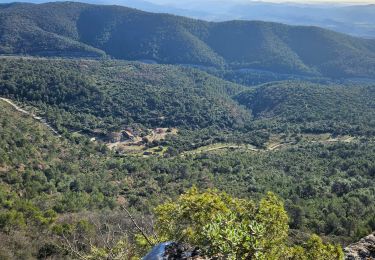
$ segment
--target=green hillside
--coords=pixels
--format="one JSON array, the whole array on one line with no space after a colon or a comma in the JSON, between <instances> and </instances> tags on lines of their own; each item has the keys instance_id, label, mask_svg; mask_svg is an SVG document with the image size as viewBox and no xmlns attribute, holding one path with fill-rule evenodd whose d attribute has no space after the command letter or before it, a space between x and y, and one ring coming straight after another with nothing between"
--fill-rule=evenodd
<instances>
[{"instance_id":1,"label":"green hillside","mask_svg":"<svg viewBox=\"0 0 375 260\"><path fill-rule=\"evenodd\" d=\"M270 83L239 93L235 98L240 104L244 105L250 110L255 121L262 127L268 127L277 131L284 132L289 131L319 133L351 134L364 135L373 135L375 124L375 104L374 100L375 96L375 87L371 85L322 85L298 81L285 81L283 82Z\"/></svg>"},{"instance_id":2,"label":"green hillside","mask_svg":"<svg viewBox=\"0 0 375 260\"><path fill-rule=\"evenodd\" d=\"M261 69L281 73L293 73L311 75L320 75L332 77L375 77L375 41L357 38L314 27L290 26L274 23L251 21L239 21L212 23L164 14L153 14L118 6L104 6L65 2L35 5L27 4L18 4L4 5L0 10L0 54L23 54L61 56L101 56L105 53L118 59L135 60L152 60L159 63L182 64L189 64L220 67Z\"/></svg>"},{"instance_id":3,"label":"green hillside","mask_svg":"<svg viewBox=\"0 0 375 260\"><path fill-rule=\"evenodd\" d=\"M196 70L163 65L146 65L135 63L57 60L29 59L1 59L0 68L0 94L7 97L24 102L37 108L39 114L48 119L55 127L61 131L65 129L81 131L90 133L97 132L105 134L111 131L116 131L137 124L147 128L164 127L176 127L180 129L200 129L210 127L218 129L235 129L243 126L250 118L249 113L230 97L245 88L225 81Z\"/></svg>"},{"instance_id":4,"label":"green hillside","mask_svg":"<svg viewBox=\"0 0 375 260\"><path fill-rule=\"evenodd\" d=\"M239 140L246 142L261 144L270 133L321 133L361 135L373 136L374 132L374 99L375 95L374 86L353 84L349 85L326 85L295 81L281 81L249 88L225 81L198 70L168 65L150 65L130 62L82 60L2 58L0 64L0 95L17 100L35 108L38 115L43 117L61 132L79 131L92 136L103 135L129 127L144 128L178 128L183 135L190 136L182 143L176 140L171 140L188 149L195 147L198 139L207 144L213 142L214 136L220 136L219 140ZM259 136L263 141L255 141Z\"/></svg>"}]
</instances>

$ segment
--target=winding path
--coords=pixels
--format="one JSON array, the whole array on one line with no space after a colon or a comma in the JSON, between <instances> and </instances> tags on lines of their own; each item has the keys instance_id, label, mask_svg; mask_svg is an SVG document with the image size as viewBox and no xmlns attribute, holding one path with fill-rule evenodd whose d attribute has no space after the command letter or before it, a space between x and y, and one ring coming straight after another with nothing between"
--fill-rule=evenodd
<instances>
[{"instance_id":1,"label":"winding path","mask_svg":"<svg viewBox=\"0 0 375 260\"><path fill-rule=\"evenodd\" d=\"M21 108L9 99L0 97L0 101L1 100L7 103L13 107L13 108L19 112L30 116L34 119L38 121L44 125L57 136L60 137L62 137L61 136L58 131L51 126L51 125L46 122L46 120L41 117L35 115Z\"/></svg>"}]
</instances>

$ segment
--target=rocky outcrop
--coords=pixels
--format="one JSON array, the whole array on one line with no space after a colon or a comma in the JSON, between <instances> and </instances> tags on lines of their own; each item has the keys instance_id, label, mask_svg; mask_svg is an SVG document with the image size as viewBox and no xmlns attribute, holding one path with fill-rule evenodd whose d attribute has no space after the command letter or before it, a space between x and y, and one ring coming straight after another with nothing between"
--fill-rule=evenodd
<instances>
[{"instance_id":1,"label":"rocky outcrop","mask_svg":"<svg viewBox=\"0 0 375 260\"><path fill-rule=\"evenodd\" d=\"M145 260L199 260L208 259L201 256L199 249L183 243L165 242L166 243L161 243L155 246L146 256L141 259Z\"/></svg>"},{"instance_id":2,"label":"rocky outcrop","mask_svg":"<svg viewBox=\"0 0 375 260\"><path fill-rule=\"evenodd\" d=\"M158 244L157 245L153 247L151 251L145 256L141 259L144 260L159 260L168 259L164 257L166 256L165 255L166 247L170 245L172 243L170 242L166 242Z\"/></svg>"},{"instance_id":3,"label":"rocky outcrop","mask_svg":"<svg viewBox=\"0 0 375 260\"><path fill-rule=\"evenodd\" d=\"M168 242L164 242L166 243L161 243L153 247L153 249L141 260L201 260L220 259L224 259L219 256L214 257L210 258L203 256L201 251L197 248L184 243ZM374 233L361 239L361 240L355 243L351 244L344 249L345 256L345 260L375 260L375 231Z\"/></svg>"},{"instance_id":4,"label":"rocky outcrop","mask_svg":"<svg viewBox=\"0 0 375 260\"><path fill-rule=\"evenodd\" d=\"M346 260L375 260L375 232L370 235L363 238L359 241L348 246L344 249L345 257Z\"/></svg>"}]
</instances>

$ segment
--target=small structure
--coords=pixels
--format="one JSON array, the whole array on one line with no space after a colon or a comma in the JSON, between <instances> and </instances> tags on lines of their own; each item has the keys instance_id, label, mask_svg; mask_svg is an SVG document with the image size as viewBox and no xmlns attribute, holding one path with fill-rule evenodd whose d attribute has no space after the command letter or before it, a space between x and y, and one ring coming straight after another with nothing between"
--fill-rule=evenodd
<instances>
[{"instance_id":1,"label":"small structure","mask_svg":"<svg viewBox=\"0 0 375 260\"><path fill-rule=\"evenodd\" d=\"M156 128L155 131L156 134L164 134L165 132L166 131L162 128Z\"/></svg>"},{"instance_id":2,"label":"small structure","mask_svg":"<svg viewBox=\"0 0 375 260\"><path fill-rule=\"evenodd\" d=\"M109 133L108 137L109 141L113 143L120 142L122 138L122 133L120 132L112 132L110 133Z\"/></svg>"},{"instance_id":3,"label":"small structure","mask_svg":"<svg viewBox=\"0 0 375 260\"><path fill-rule=\"evenodd\" d=\"M135 137L131 131L129 130L125 130L122 132L123 138L123 139L127 139L132 141L136 138Z\"/></svg>"}]
</instances>

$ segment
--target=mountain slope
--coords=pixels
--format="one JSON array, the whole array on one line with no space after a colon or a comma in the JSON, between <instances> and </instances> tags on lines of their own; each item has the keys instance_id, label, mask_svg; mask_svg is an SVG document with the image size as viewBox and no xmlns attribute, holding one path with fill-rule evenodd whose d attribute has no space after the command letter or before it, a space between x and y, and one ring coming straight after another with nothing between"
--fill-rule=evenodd
<instances>
[{"instance_id":1,"label":"mountain slope","mask_svg":"<svg viewBox=\"0 0 375 260\"><path fill-rule=\"evenodd\" d=\"M189 130L216 129L224 136L229 137L228 131L241 129L249 134L256 130L272 132L299 132L374 135L375 89L373 85L324 85L298 81L287 81L275 82L250 88L225 81L198 70L170 65L153 65L129 62L109 61L46 59L30 59L2 58L0 62L0 95L23 102L38 108L38 114L46 117L51 124L60 131L67 129L82 131L92 134L100 132L104 134L138 124L146 128L173 127ZM196 138L209 137L213 134L202 133L196 134L190 133ZM193 139L188 143L195 143Z\"/></svg>"},{"instance_id":2,"label":"mountain slope","mask_svg":"<svg viewBox=\"0 0 375 260\"><path fill-rule=\"evenodd\" d=\"M0 10L0 32L1 54L21 53L45 55L63 54L70 55L102 55L102 51L116 58L132 60L148 59L163 63L192 64L210 66L227 66L237 68L250 68L292 73L320 75L335 77L375 77L375 41L357 38L314 27L288 26L275 23L240 21L213 23L164 14L154 14L118 6L105 6L66 2L35 5L29 4L14 4L2 6Z\"/></svg>"},{"instance_id":3,"label":"mountain slope","mask_svg":"<svg viewBox=\"0 0 375 260\"><path fill-rule=\"evenodd\" d=\"M29 59L9 59L5 58L0 61L0 95L27 102L39 108L41 113L51 120L57 128L62 126L70 129L89 130L99 129L103 130L118 129L136 123L148 127L174 127L196 129L212 126L234 129L250 119L247 111L232 100L230 96L242 91L244 87L224 81L197 70L165 65L148 65L137 63L57 60Z\"/></svg>"},{"instance_id":4,"label":"mountain slope","mask_svg":"<svg viewBox=\"0 0 375 260\"><path fill-rule=\"evenodd\" d=\"M104 52L86 44L80 42L70 35L64 32L66 27L74 26L69 22L71 17L65 13L60 13L67 18L62 20L61 16L55 15L51 10L41 9L37 15L32 12L25 12L25 10L32 10L33 5L19 4L10 4L0 9L0 41L1 43L0 52L7 54L16 53L38 55L71 56L93 56L95 57L104 55ZM42 18L44 26L39 26ZM10 8L14 12L7 12ZM43 17L36 20L35 17ZM23 16L22 20L18 16ZM69 12L73 11L69 8Z\"/></svg>"},{"instance_id":5,"label":"mountain slope","mask_svg":"<svg viewBox=\"0 0 375 260\"><path fill-rule=\"evenodd\" d=\"M348 134L373 135L375 126L375 116L374 112L375 104L374 100L375 96L375 86L370 86L352 85L348 86L338 85L322 85L310 83L294 81L287 81L283 82L270 83L239 93L235 98L239 103L245 106L252 111L252 115L264 128L266 124L271 128L284 132L294 130L305 132Z\"/></svg>"}]
</instances>

